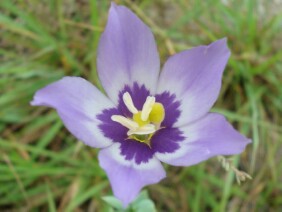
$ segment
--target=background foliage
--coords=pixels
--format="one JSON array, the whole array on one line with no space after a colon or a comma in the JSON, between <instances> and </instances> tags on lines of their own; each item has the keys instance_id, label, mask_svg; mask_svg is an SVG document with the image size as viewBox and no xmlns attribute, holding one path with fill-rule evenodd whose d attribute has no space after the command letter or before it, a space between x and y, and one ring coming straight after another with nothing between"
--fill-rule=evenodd
<instances>
[{"instance_id":1,"label":"background foliage","mask_svg":"<svg viewBox=\"0 0 282 212\"><path fill-rule=\"evenodd\" d=\"M85 146L66 131L54 110L42 107L32 108L29 104L35 91L47 84L59 79L65 75L75 75L84 77L98 85L98 79L96 73L96 56L99 37L105 25L110 1L86 0L0 0L0 170L0 211L108 211L108 207L100 196L112 194L105 174L98 165L97 150ZM219 38L227 37L232 54L225 72L221 94L213 110L224 114L240 132L253 139L253 142L241 156L234 158L234 165L252 175L254 179L239 186L234 180L234 173L230 172L226 173L215 159L187 168L166 166L168 177L159 184L148 187L149 193L159 211L282 211L282 85L282 2L278 0L209 0L205 1L195 0L125 0L115 2L128 6L146 23L151 27L156 37L162 63L170 55L185 49L202 44L207 44Z\"/></svg>"}]
</instances>

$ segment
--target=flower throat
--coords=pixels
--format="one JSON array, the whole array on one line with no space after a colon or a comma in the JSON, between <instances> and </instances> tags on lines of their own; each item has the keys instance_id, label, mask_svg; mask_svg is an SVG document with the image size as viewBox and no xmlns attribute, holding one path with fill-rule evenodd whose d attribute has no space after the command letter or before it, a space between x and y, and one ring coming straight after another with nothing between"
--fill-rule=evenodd
<instances>
[{"instance_id":1,"label":"flower throat","mask_svg":"<svg viewBox=\"0 0 282 212\"><path fill-rule=\"evenodd\" d=\"M145 103L144 103L141 111L138 111L135 106L129 93L125 92L123 95L123 101L127 108L132 114L132 117L127 117L120 115L115 115L111 116L111 120L117 122L128 129L127 136L128 134L128 138L136 140L150 145L150 140L153 135L156 131L160 129L161 124L164 119L165 115L165 111L163 105L155 100L155 97L151 96L147 96Z\"/></svg>"}]
</instances>

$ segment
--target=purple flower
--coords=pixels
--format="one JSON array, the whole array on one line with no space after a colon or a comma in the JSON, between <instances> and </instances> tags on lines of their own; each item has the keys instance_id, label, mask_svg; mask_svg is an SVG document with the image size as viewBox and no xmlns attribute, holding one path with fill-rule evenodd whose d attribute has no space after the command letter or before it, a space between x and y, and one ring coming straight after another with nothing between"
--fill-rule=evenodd
<instances>
[{"instance_id":1,"label":"purple flower","mask_svg":"<svg viewBox=\"0 0 282 212\"><path fill-rule=\"evenodd\" d=\"M241 153L250 141L235 130L222 115L208 112L217 99L221 85L222 74L230 54L225 38L206 46L201 46L178 53L168 59L161 72L158 52L153 35L148 27L126 7L116 5L112 3L109 14L108 22L99 44L97 63L99 77L107 95L105 95L89 82L79 77L66 77L45 87L37 92L31 104L37 106L47 106L56 109L68 130L76 137L87 145L102 149L99 153L100 164L107 174L115 196L120 199L125 207L135 199L142 187L159 182L166 174L161 162L177 166L190 166L218 155L231 155Z\"/></svg>"}]
</instances>

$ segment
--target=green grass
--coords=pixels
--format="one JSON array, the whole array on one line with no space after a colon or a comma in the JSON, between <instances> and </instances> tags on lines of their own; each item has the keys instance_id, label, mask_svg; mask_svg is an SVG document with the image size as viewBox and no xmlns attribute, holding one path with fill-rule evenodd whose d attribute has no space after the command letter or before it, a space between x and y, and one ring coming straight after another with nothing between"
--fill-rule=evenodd
<instances>
[{"instance_id":1,"label":"green grass","mask_svg":"<svg viewBox=\"0 0 282 212\"><path fill-rule=\"evenodd\" d=\"M31 107L29 103L36 90L66 75L81 76L99 86L96 69L96 59L98 41L105 25L110 1L32 0L0 0L0 7L0 185L0 211L95 211L109 211L108 206L102 201L101 196L112 194L105 174L99 166L97 159L97 151L78 142L64 127L54 110L41 107ZM131 1L116 1L129 7L145 22L151 27L156 37L162 63L172 54L191 47L209 43L219 38L227 37L232 54L224 74L222 90L219 98L213 110L223 114L241 132L254 140L243 154L234 158L234 165L254 176L252 180L237 186L233 172L226 173L215 159L187 168L166 166L168 177L159 184L148 187L149 193L159 211L280 211L282 203L282 85L282 31L282 5L273 1L237 0L223 5L223 1L147 0Z\"/></svg>"}]
</instances>

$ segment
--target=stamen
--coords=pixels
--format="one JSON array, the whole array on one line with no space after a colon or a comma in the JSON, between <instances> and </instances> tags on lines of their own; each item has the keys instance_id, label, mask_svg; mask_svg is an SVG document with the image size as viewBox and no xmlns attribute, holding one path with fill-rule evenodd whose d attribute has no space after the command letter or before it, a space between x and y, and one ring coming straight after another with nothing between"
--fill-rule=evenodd
<instances>
[{"instance_id":1,"label":"stamen","mask_svg":"<svg viewBox=\"0 0 282 212\"><path fill-rule=\"evenodd\" d=\"M127 136L131 139L148 144L150 147L150 141L155 132L161 128L161 122L164 120L165 114L164 106L160 103L156 102L156 98L152 96L147 96L145 103L143 104L142 111L138 111L134 105L133 101L129 92L125 92L122 97L125 105L129 111L133 114L131 118L126 117L121 115L112 115L111 120L116 122L120 124L128 129Z\"/></svg>"},{"instance_id":2,"label":"stamen","mask_svg":"<svg viewBox=\"0 0 282 212\"><path fill-rule=\"evenodd\" d=\"M138 125L137 123L127 118L120 115L112 115L111 118L111 120L119 123L130 130L129 131L133 130L131 131L133 131L137 130L139 126Z\"/></svg>"},{"instance_id":3,"label":"stamen","mask_svg":"<svg viewBox=\"0 0 282 212\"><path fill-rule=\"evenodd\" d=\"M147 125L146 125L137 129L138 130L129 130L127 133L128 136L135 134L138 135L145 135L150 134L155 132L156 130L155 126L153 124L149 124Z\"/></svg>"},{"instance_id":4,"label":"stamen","mask_svg":"<svg viewBox=\"0 0 282 212\"><path fill-rule=\"evenodd\" d=\"M123 94L123 100L126 106L130 112L134 114L138 113L138 111L134 105L131 97L129 93L127 92Z\"/></svg>"},{"instance_id":5,"label":"stamen","mask_svg":"<svg viewBox=\"0 0 282 212\"><path fill-rule=\"evenodd\" d=\"M155 102L155 97L149 96L148 96L143 106L141 114L141 119L144 121L146 121L148 118L153 106Z\"/></svg>"}]
</instances>

